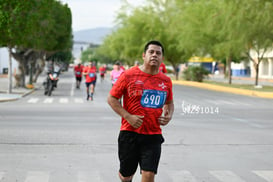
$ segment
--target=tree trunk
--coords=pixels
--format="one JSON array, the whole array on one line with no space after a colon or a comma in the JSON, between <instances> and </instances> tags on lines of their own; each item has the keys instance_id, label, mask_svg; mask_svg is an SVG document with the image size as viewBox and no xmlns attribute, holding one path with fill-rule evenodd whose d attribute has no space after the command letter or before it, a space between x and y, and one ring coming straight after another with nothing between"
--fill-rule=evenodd
<instances>
[{"instance_id":1,"label":"tree trunk","mask_svg":"<svg viewBox=\"0 0 273 182\"><path fill-rule=\"evenodd\" d=\"M33 82L36 83L39 76L43 71L45 66L45 60L40 58L39 58L36 63L36 69L35 70Z\"/></svg>"},{"instance_id":2,"label":"tree trunk","mask_svg":"<svg viewBox=\"0 0 273 182\"><path fill-rule=\"evenodd\" d=\"M174 64L172 64L172 66L174 71L173 72L175 76L175 79L178 80L179 80L179 70L176 68L179 67Z\"/></svg>"},{"instance_id":3,"label":"tree trunk","mask_svg":"<svg viewBox=\"0 0 273 182\"><path fill-rule=\"evenodd\" d=\"M255 78L255 86L258 86L258 82L259 72L259 60L257 64L255 64L255 69L256 73Z\"/></svg>"},{"instance_id":4,"label":"tree trunk","mask_svg":"<svg viewBox=\"0 0 273 182\"><path fill-rule=\"evenodd\" d=\"M33 81L33 66L34 68L33 63L30 63L29 70L29 84L32 85Z\"/></svg>"},{"instance_id":5,"label":"tree trunk","mask_svg":"<svg viewBox=\"0 0 273 182\"><path fill-rule=\"evenodd\" d=\"M231 57L227 57L229 58L226 58L228 69L228 83L231 84L232 84L232 76L231 63L232 58Z\"/></svg>"},{"instance_id":6,"label":"tree trunk","mask_svg":"<svg viewBox=\"0 0 273 182\"><path fill-rule=\"evenodd\" d=\"M17 60L18 64L18 70L19 70L16 74L15 76L16 84L15 83L16 87L25 87L25 68L24 61L22 60Z\"/></svg>"},{"instance_id":7,"label":"tree trunk","mask_svg":"<svg viewBox=\"0 0 273 182\"><path fill-rule=\"evenodd\" d=\"M13 57L18 63L18 73L17 71L15 76L14 74L15 82L16 80L15 86L18 87L25 87L25 74L26 60L24 59L24 55L19 53L11 53Z\"/></svg>"}]
</instances>

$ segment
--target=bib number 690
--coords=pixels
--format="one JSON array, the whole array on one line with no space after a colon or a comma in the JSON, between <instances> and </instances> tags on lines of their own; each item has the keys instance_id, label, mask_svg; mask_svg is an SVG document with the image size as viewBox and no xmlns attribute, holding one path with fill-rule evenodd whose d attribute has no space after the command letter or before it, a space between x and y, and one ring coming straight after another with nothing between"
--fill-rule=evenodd
<instances>
[{"instance_id":1,"label":"bib number 690","mask_svg":"<svg viewBox=\"0 0 273 182\"><path fill-rule=\"evenodd\" d=\"M143 93L141 100L141 104L143 107L154 108L162 108L165 102L167 93L166 91L150 90L144 90Z\"/></svg>"},{"instance_id":2,"label":"bib number 690","mask_svg":"<svg viewBox=\"0 0 273 182\"><path fill-rule=\"evenodd\" d=\"M147 95L146 95L144 100L144 104L148 104L150 101L151 104L158 105L160 104L160 96L158 95L149 95L151 96Z\"/></svg>"}]
</instances>

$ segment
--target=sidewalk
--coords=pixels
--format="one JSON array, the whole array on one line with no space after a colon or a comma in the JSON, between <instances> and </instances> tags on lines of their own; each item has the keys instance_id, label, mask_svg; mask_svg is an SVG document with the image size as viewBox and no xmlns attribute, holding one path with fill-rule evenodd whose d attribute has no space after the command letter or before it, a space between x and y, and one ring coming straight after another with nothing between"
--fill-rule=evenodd
<instances>
[{"instance_id":1,"label":"sidewalk","mask_svg":"<svg viewBox=\"0 0 273 182\"><path fill-rule=\"evenodd\" d=\"M254 85L255 83L255 78L249 77L238 77L234 76L233 78L232 76L232 83L237 84L245 84ZM210 78L205 80L209 80L221 82L228 83L228 78L224 78L224 75L212 75L209 77ZM259 78L258 83L259 85L266 86L272 86L273 88L273 79L271 79Z\"/></svg>"},{"instance_id":2,"label":"sidewalk","mask_svg":"<svg viewBox=\"0 0 273 182\"><path fill-rule=\"evenodd\" d=\"M205 83L193 82L189 81L173 80L173 84L179 84L188 86L192 86L200 88L212 90L216 91L232 93L237 94L257 97L273 99L273 92L264 92L247 90L243 89L233 88L221 86L213 85ZM41 88L42 84L43 76L39 76L37 83L34 84L34 89L18 88L12 88L12 93L10 94L7 93L8 89L8 79L7 75L0 75L0 102L4 102L16 100L21 98L35 91L36 89ZM232 79L232 83L245 84L254 84L255 81L254 78L244 77L233 77ZM209 80L210 80L228 83L228 80L226 79L221 75L215 75L209 78ZM273 79L259 79L259 83L260 85L264 85L273 86ZM15 83L14 79L13 81L13 85ZM26 81L28 80L27 78Z\"/></svg>"},{"instance_id":3,"label":"sidewalk","mask_svg":"<svg viewBox=\"0 0 273 182\"><path fill-rule=\"evenodd\" d=\"M6 75L0 75L0 102L5 102L17 100L30 94L42 86L42 82L38 81L42 79L38 79L37 83L33 84L34 86L34 88L33 89L21 88L16 88L13 86L11 91L13 92L9 94L8 91L9 84L8 81L8 76ZM14 86L15 81L13 78L12 83ZM28 81L27 77L26 79L26 83Z\"/></svg>"}]
</instances>

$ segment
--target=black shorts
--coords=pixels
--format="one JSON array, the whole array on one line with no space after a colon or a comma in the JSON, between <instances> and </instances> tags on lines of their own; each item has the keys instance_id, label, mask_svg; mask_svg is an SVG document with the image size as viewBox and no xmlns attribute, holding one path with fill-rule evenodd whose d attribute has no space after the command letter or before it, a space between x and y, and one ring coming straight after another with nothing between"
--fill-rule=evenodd
<instances>
[{"instance_id":1,"label":"black shorts","mask_svg":"<svg viewBox=\"0 0 273 182\"><path fill-rule=\"evenodd\" d=\"M93 85L95 86L96 84L96 80L95 80L91 82L86 82L85 85L86 83L86 87L90 87L88 86Z\"/></svg>"},{"instance_id":2,"label":"black shorts","mask_svg":"<svg viewBox=\"0 0 273 182\"><path fill-rule=\"evenodd\" d=\"M82 78L83 77L76 77L76 81L77 81L81 82Z\"/></svg>"},{"instance_id":3,"label":"black shorts","mask_svg":"<svg viewBox=\"0 0 273 182\"><path fill-rule=\"evenodd\" d=\"M120 168L119 172L125 177L129 177L135 173L139 164L141 170L154 172L156 175L157 171L161 153L161 145L164 141L164 137L160 134L154 135L144 135L133 132L127 131L120 131L118 142L118 151L120 163Z\"/></svg>"}]
</instances>

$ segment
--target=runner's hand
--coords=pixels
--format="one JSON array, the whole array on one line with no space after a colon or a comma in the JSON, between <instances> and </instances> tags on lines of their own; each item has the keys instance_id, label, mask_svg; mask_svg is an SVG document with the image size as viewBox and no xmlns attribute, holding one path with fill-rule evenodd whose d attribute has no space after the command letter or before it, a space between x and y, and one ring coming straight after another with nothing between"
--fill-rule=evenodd
<instances>
[{"instance_id":1,"label":"runner's hand","mask_svg":"<svg viewBox=\"0 0 273 182\"><path fill-rule=\"evenodd\" d=\"M165 126L163 125L167 125L172 118L171 115L170 116L168 110L163 110L163 112L162 117L161 115L158 119L159 124Z\"/></svg>"},{"instance_id":2,"label":"runner's hand","mask_svg":"<svg viewBox=\"0 0 273 182\"><path fill-rule=\"evenodd\" d=\"M144 116L134 115L129 115L129 116L125 118L129 123L132 127L137 128L138 128L142 125L143 121L142 118L144 118Z\"/></svg>"}]
</instances>

